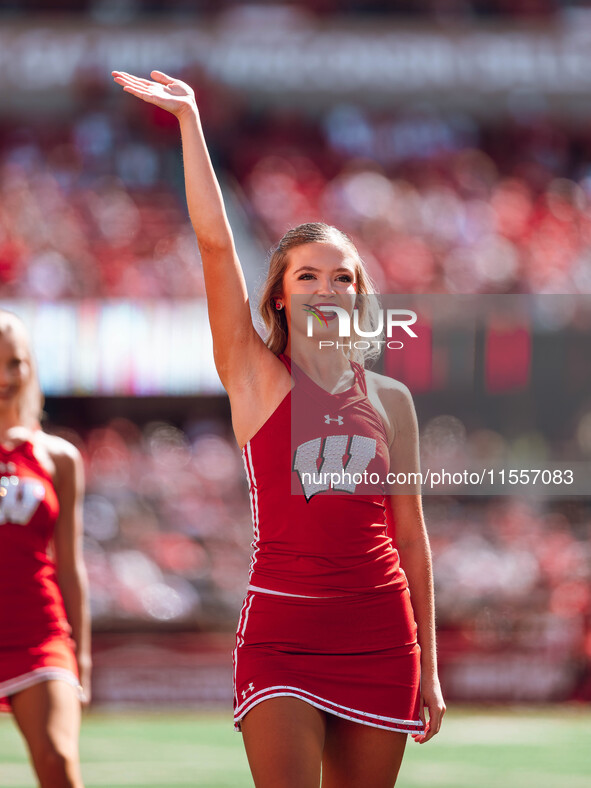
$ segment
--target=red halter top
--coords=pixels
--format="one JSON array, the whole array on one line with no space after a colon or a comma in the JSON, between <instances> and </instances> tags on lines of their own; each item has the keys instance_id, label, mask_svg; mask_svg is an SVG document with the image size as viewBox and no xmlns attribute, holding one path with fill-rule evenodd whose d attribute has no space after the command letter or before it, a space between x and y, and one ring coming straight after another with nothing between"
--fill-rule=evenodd
<instances>
[{"instance_id":1,"label":"red halter top","mask_svg":"<svg viewBox=\"0 0 591 788\"><path fill-rule=\"evenodd\" d=\"M387 532L383 482L389 469L389 448L383 422L368 399L364 370L359 364L352 364L355 377L353 386L344 392L331 394L320 387L284 355L279 357L291 371L295 385L259 430L244 446L243 457L248 480L254 532L253 550L249 578L249 586L274 593L321 597L363 592L384 588L406 588L406 578L399 565L399 557ZM368 485L366 479L382 480Z\"/></svg>"}]
</instances>

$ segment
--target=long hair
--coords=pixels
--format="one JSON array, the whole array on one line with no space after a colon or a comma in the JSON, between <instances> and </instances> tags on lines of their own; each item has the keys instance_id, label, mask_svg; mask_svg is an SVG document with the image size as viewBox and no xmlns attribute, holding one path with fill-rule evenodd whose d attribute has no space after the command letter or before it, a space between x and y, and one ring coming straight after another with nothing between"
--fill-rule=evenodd
<instances>
[{"instance_id":1,"label":"long hair","mask_svg":"<svg viewBox=\"0 0 591 788\"><path fill-rule=\"evenodd\" d=\"M271 254L268 275L261 294L259 310L267 330L266 344L276 356L284 351L288 341L288 328L285 310L276 310L274 301L281 295L283 288L283 278L289 262L289 252L295 248L310 243L330 243L348 253L354 261L357 295L376 294L376 289L352 240L336 227L320 222L300 224L285 234ZM375 313L376 299L359 298L356 304L359 311L359 323L364 330L376 328L377 322ZM376 344L369 349L345 351L350 358L361 363L380 354Z\"/></svg>"},{"instance_id":2,"label":"long hair","mask_svg":"<svg viewBox=\"0 0 591 788\"><path fill-rule=\"evenodd\" d=\"M29 370L29 379L22 389L18 403L18 409L19 419L22 425L33 430L40 428L44 398L40 388L35 362L32 354L27 332L23 323L15 314L0 308L0 337L14 338L20 341Z\"/></svg>"}]
</instances>

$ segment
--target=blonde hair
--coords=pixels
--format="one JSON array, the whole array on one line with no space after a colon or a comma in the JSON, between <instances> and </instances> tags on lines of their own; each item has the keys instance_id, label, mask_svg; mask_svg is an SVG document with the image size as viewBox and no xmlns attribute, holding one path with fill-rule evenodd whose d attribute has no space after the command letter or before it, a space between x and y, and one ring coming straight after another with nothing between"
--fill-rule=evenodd
<instances>
[{"instance_id":1,"label":"blonde hair","mask_svg":"<svg viewBox=\"0 0 591 788\"><path fill-rule=\"evenodd\" d=\"M19 418L22 425L33 430L39 429L43 411L44 398L40 388L36 367L31 350L27 332L21 320L14 313L0 308L0 337L14 338L21 341L27 363L30 371L29 378L20 395L18 405Z\"/></svg>"},{"instance_id":2,"label":"blonde hair","mask_svg":"<svg viewBox=\"0 0 591 788\"><path fill-rule=\"evenodd\" d=\"M289 262L289 252L295 248L310 243L329 243L349 253L354 260L357 295L376 294L376 289L352 240L336 227L320 222L300 224L285 234L271 254L268 275L261 294L259 310L267 330L266 344L275 355L281 354L286 348L288 337L288 328L285 310L276 310L275 301L283 292L283 278ZM359 324L365 330L374 328L377 324L375 304L370 303L377 299L359 299ZM380 355L376 344L369 349L364 351L353 349L344 351L350 358L363 364L365 360Z\"/></svg>"}]
</instances>

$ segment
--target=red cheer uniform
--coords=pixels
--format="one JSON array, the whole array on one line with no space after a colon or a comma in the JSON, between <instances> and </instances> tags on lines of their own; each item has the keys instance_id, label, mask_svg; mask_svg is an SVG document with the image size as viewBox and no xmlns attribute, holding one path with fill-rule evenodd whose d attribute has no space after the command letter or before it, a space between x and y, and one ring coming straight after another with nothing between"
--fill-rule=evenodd
<instances>
[{"instance_id":1,"label":"red cheer uniform","mask_svg":"<svg viewBox=\"0 0 591 788\"><path fill-rule=\"evenodd\" d=\"M291 371L295 386L243 449L253 519L254 537L248 589L239 620L234 660L236 728L246 713L265 698L294 696L330 713L376 727L412 733L424 730L419 717L420 652L406 577L400 567L398 554L387 531L384 486L389 467L389 448L383 422L368 399L364 369L353 363L354 385L346 391L333 395L321 388L285 356L279 357Z\"/></svg>"},{"instance_id":2,"label":"red cheer uniform","mask_svg":"<svg viewBox=\"0 0 591 788\"><path fill-rule=\"evenodd\" d=\"M0 445L0 710L8 710L10 706L9 696L39 682L55 678L64 680L76 687L79 683L76 661L63 601L57 581L55 564L48 552L59 510L59 504L51 476L35 457L32 444L26 441L9 450Z\"/></svg>"}]
</instances>

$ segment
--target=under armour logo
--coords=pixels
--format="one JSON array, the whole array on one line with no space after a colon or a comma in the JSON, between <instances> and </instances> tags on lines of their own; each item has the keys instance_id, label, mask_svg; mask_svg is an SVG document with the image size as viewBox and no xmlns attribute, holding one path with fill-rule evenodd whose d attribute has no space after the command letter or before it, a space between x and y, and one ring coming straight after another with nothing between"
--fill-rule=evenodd
<instances>
[{"instance_id":1,"label":"under armour logo","mask_svg":"<svg viewBox=\"0 0 591 788\"><path fill-rule=\"evenodd\" d=\"M327 415L324 415L325 424L329 424L332 422L337 422L339 426L343 424L343 417L339 416L335 418L331 418L329 414L325 414Z\"/></svg>"},{"instance_id":2,"label":"under armour logo","mask_svg":"<svg viewBox=\"0 0 591 788\"><path fill-rule=\"evenodd\" d=\"M244 700L247 694L255 689L254 685L251 681L246 690L242 691L242 696Z\"/></svg>"}]
</instances>

